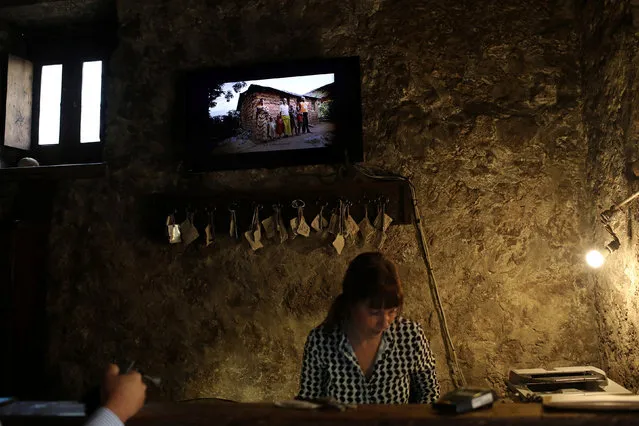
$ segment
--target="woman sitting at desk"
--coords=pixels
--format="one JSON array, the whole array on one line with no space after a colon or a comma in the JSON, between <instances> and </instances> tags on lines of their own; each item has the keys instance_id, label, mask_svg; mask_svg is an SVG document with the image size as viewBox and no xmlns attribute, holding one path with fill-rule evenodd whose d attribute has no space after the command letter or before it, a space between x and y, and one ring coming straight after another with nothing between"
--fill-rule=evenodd
<instances>
[{"instance_id":1,"label":"woman sitting at desk","mask_svg":"<svg viewBox=\"0 0 639 426\"><path fill-rule=\"evenodd\" d=\"M404 300L400 281L395 264L380 253L363 253L356 257L349 266L344 279L342 293L335 300L324 322L310 332L305 345L299 393L298 398L307 400L331 397L341 403L372 404L410 403L432 403L439 397L440 388L435 373L435 365L426 337L420 325L398 316Z\"/></svg>"}]
</instances>

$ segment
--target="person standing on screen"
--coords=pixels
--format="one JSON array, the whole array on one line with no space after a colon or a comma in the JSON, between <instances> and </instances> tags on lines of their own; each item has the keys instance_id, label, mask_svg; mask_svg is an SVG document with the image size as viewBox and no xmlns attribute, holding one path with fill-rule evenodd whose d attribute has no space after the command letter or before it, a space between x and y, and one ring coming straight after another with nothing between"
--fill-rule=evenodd
<instances>
[{"instance_id":1,"label":"person standing on screen","mask_svg":"<svg viewBox=\"0 0 639 426\"><path fill-rule=\"evenodd\" d=\"M402 318L399 314L403 303L403 291L395 264L379 252L361 253L349 264L342 285L342 293L335 299L324 322L310 332L305 345L302 366L298 399L309 400L331 397L341 403L373 404L433 403L439 397L440 389L435 370L435 362L430 350L428 341L420 324Z\"/></svg>"},{"instance_id":2,"label":"person standing on screen","mask_svg":"<svg viewBox=\"0 0 639 426\"><path fill-rule=\"evenodd\" d=\"M299 129L296 123L297 122L296 117L297 116L295 104L294 100L290 99L286 101L288 101L289 113L291 128L291 134L299 135Z\"/></svg>"},{"instance_id":3,"label":"person standing on screen","mask_svg":"<svg viewBox=\"0 0 639 426\"><path fill-rule=\"evenodd\" d=\"M276 121L276 132L277 138L281 138L284 132L284 123L282 117L280 113L279 112Z\"/></svg>"},{"instance_id":4,"label":"person standing on screen","mask_svg":"<svg viewBox=\"0 0 639 426\"><path fill-rule=\"evenodd\" d=\"M264 104L264 100L262 97L258 102L256 109L255 122L255 130L254 139L259 142L263 142L268 140L268 123L269 115L267 110Z\"/></svg>"},{"instance_id":5,"label":"person standing on screen","mask_svg":"<svg viewBox=\"0 0 639 426\"><path fill-rule=\"evenodd\" d=\"M298 101L297 106L297 124L298 132L301 132L303 125L303 115Z\"/></svg>"},{"instance_id":6,"label":"person standing on screen","mask_svg":"<svg viewBox=\"0 0 639 426\"><path fill-rule=\"evenodd\" d=\"M303 117L302 132L305 133L311 133L309 126L308 114L309 108L309 104L305 99L303 96L301 99L300 106L300 110L302 113Z\"/></svg>"},{"instance_id":7,"label":"person standing on screen","mask_svg":"<svg viewBox=\"0 0 639 426\"><path fill-rule=\"evenodd\" d=\"M268 134L269 140L271 140L275 139L276 135L276 124L274 119L272 118L274 117L269 117L268 128Z\"/></svg>"},{"instance_id":8,"label":"person standing on screen","mask_svg":"<svg viewBox=\"0 0 639 426\"><path fill-rule=\"evenodd\" d=\"M284 98L282 98L280 102L280 111L284 125L284 133L285 137L287 137L291 135L291 127L289 113L289 107Z\"/></svg>"}]
</instances>

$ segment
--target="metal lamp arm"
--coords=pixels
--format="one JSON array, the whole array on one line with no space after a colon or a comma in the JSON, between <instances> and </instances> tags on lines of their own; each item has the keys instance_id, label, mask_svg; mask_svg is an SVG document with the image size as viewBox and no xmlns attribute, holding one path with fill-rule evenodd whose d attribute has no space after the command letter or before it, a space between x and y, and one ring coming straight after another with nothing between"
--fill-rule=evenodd
<instances>
[{"instance_id":1,"label":"metal lamp arm","mask_svg":"<svg viewBox=\"0 0 639 426\"><path fill-rule=\"evenodd\" d=\"M639 197L639 191L638 191L623 201L617 204L612 206L607 210L600 214L600 219L606 231L613 237L613 241L612 241L606 245L606 249L610 252L612 252L620 248L620 241L618 237L615 233L610 224L610 222L615 213L619 211L622 207Z\"/></svg>"},{"instance_id":2,"label":"metal lamp arm","mask_svg":"<svg viewBox=\"0 0 639 426\"><path fill-rule=\"evenodd\" d=\"M639 191L638 191L623 201L617 204L612 206L607 210L601 213L600 217L603 223L606 224L610 221L614 214L627 204L639 197Z\"/></svg>"}]
</instances>

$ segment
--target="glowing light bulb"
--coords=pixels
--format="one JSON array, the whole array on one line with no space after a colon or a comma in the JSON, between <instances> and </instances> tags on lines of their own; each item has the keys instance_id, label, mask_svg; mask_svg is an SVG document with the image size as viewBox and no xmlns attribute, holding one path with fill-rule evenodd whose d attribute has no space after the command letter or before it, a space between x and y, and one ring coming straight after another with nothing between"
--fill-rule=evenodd
<instances>
[{"instance_id":1,"label":"glowing light bulb","mask_svg":"<svg viewBox=\"0 0 639 426\"><path fill-rule=\"evenodd\" d=\"M586 254L586 261L590 267L594 268L598 268L602 266L605 262L605 258L599 251L595 250L592 250Z\"/></svg>"}]
</instances>

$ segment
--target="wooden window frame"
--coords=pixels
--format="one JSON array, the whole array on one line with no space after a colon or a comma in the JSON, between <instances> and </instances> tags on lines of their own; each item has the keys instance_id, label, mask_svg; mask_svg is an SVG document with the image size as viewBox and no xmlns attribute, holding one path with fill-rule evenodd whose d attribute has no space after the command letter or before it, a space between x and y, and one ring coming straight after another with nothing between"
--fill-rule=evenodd
<instances>
[{"instance_id":1,"label":"wooden window frame","mask_svg":"<svg viewBox=\"0 0 639 426\"><path fill-rule=\"evenodd\" d=\"M112 25L107 28L97 25L92 28L80 30L76 28L63 32L48 30L41 30L25 35L26 55L14 55L31 61L33 65L33 82L31 136L30 149L24 154L36 158L41 165L77 164L102 162L104 144L109 78L109 58L115 46L115 38L116 32ZM58 145L39 145L40 97L42 66L62 64L62 87L60 109L60 136ZM82 79L83 63L92 61L102 61L100 119L99 142L81 143L81 117ZM0 119L5 120L4 114Z\"/></svg>"}]
</instances>

